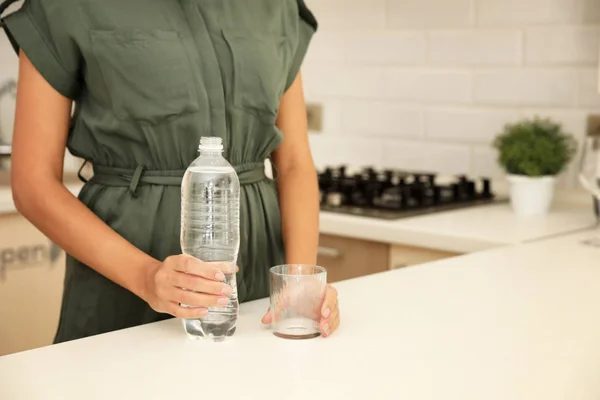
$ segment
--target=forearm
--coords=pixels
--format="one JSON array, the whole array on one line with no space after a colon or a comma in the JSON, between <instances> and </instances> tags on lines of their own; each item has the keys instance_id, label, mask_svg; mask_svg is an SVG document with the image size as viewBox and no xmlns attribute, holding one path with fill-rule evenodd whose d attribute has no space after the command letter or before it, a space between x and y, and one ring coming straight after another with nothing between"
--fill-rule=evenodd
<instances>
[{"instance_id":1,"label":"forearm","mask_svg":"<svg viewBox=\"0 0 600 400\"><path fill-rule=\"evenodd\" d=\"M34 183L21 183L13 185L13 194L18 210L42 232L72 256L93 269L142 298L145 299L146 281L149 269L159 262L133 246L104 223L74 196L58 181L50 179L39 179ZM20 179L19 182L33 182L33 180Z\"/></svg>"},{"instance_id":2,"label":"forearm","mask_svg":"<svg viewBox=\"0 0 600 400\"><path fill-rule=\"evenodd\" d=\"M316 264L319 238L319 197L317 177L314 165L308 164L293 167L286 171L280 171L278 183L282 221L282 232L286 255L286 263Z\"/></svg>"}]
</instances>

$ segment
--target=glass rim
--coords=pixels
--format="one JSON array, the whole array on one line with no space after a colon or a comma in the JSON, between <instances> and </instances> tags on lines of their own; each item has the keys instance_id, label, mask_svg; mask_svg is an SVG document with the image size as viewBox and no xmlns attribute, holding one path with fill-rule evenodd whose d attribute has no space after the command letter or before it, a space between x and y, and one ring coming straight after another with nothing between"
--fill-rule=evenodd
<instances>
[{"instance_id":1,"label":"glass rim","mask_svg":"<svg viewBox=\"0 0 600 400\"><path fill-rule=\"evenodd\" d=\"M274 266L269 269L270 274L281 276L317 276L322 275L327 273L326 268L315 264L303 264L297 263L299 264L283 264ZM309 267L314 269L316 271L313 273L300 275L296 275L277 271L286 267Z\"/></svg>"}]
</instances>

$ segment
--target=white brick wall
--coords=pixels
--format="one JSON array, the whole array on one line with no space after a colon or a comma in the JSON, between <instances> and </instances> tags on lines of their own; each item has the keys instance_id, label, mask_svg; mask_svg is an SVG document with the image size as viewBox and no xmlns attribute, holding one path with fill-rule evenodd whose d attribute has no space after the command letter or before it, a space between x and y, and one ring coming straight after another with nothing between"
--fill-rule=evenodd
<instances>
[{"instance_id":1,"label":"white brick wall","mask_svg":"<svg viewBox=\"0 0 600 400\"><path fill-rule=\"evenodd\" d=\"M392 141L388 142L384 142L383 151L383 161L382 166L388 168L397 168L416 171L429 171L437 169L441 169L450 174L459 174L468 173L470 169L470 151L468 147L452 144L419 142L397 141Z\"/></svg>"},{"instance_id":2,"label":"white brick wall","mask_svg":"<svg viewBox=\"0 0 600 400\"><path fill-rule=\"evenodd\" d=\"M386 70L383 83L386 88L385 93L379 93L379 98L383 95L395 100L412 101L426 103L456 103L463 104L471 101L471 74L461 71L442 71L419 69L421 70L397 69L392 70Z\"/></svg>"},{"instance_id":3,"label":"white brick wall","mask_svg":"<svg viewBox=\"0 0 600 400\"><path fill-rule=\"evenodd\" d=\"M419 138L424 136L424 113L422 109L413 107L409 108L397 104L382 102L347 101L342 105L341 120L341 125L344 133L351 135L374 136L386 137Z\"/></svg>"},{"instance_id":4,"label":"white brick wall","mask_svg":"<svg viewBox=\"0 0 600 400\"><path fill-rule=\"evenodd\" d=\"M471 66L518 66L521 60L522 36L521 31L515 29L505 30L481 30L441 31L432 31L429 35L429 58L431 65L454 66L466 67Z\"/></svg>"},{"instance_id":5,"label":"white brick wall","mask_svg":"<svg viewBox=\"0 0 600 400\"><path fill-rule=\"evenodd\" d=\"M568 26L570 27L540 27L528 28L525 32L525 46L526 63L532 65L596 65L598 61L598 55L600 43L600 28L594 27Z\"/></svg>"},{"instance_id":6,"label":"white brick wall","mask_svg":"<svg viewBox=\"0 0 600 400\"><path fill-rule=\"evenodd\" d=\"M474 101L481 104L505 106L544 106L571 107L576 105L578 93L578 72L573 70L541 69L505 69L489 71L474 71Z\"/></svg>"},{"instance_id":7,"label":"white brick wall","mask_svg":"<svg viewBox=\"0 0 600 400\"><path fill-rule=\"evenodd\" d=\"M311 135L314 156L318 165L344 163L354 166L371 165L413 169L425 169L446 174L463 173L496 177L503 176L490 143L506 123L534 115L547 116L559 121L581 141L584 135L586 115L600 111L600 96L598 92L598 64L600 45L600 0L395 0L379 1L341 0L306 0L321 24L321 29L315 38L304 68L307 101L323 103L327 129L319 135ZM562 185L575 186L577 166L574 162L561 178ZM330 111L328 104L336 104Z\"/></svg>"},{"instance_id":8,"label":"white brick wall","mask_svg":"<svg viewBox=\"0 0 600 400\"><path fill-rule=\"evenodd\" d=\"M489 26L521 26L547 24L570 24L578 22L578 0L475 0L475 13L477 21L477 25L482 27Z\"/></svg>"},{"instance_id":9,"label":"white brick wall","mask_svg":"<svg viewBox=\"0 0 600 400\"><path fill-rule=\"evenodd\" d=\"M414 28L425 29L468 27L472 25L472 9L471 4L472 0L397 0L387 2L386 19L390 28L397 29ZM370 0L364 3L370 3Z\"/></svg>"},{"instance_id":10,"label":"white brick wall","mask_svg":"<svg viewBox=\"0 0 600 400\"><path fill-rule=\"evenodd\" d=\"M423 65L426 60L426 35L422 32L355 31L347 32L333 32L327 31L320 40L315 40L306 59L315 59L319 62L327 61L341 63L351 63L355 65Z\"/></svg>"},{"instance_id":11,"label":"white brick wall","mask_svg":"<svg viewBox=\"0 0 600 400\"><path fill-rule=\"evenodd\" d=\"M386 0L317 0L309 3L311 10L314 14L318 16L324 30L334 30L351 31L374 29L379 29L385 24L385 12Z\"/></svg>"},{"instance_id":12,"label":"white brick wall","mask_svg":"<svg viewBox=\"0 0 600 400\"><path fill-rule=\"evenodd\" d=\"M507 121L518 119L521 115L517 109L512 110L476 108L470 108L455 109L449 108L429 109L427 112L426 124L427 128L427 136L430 141L453 141L465 143L478 143L487 144L491 143L496 133L500 131Z\"/></svg>"}]
</instances>

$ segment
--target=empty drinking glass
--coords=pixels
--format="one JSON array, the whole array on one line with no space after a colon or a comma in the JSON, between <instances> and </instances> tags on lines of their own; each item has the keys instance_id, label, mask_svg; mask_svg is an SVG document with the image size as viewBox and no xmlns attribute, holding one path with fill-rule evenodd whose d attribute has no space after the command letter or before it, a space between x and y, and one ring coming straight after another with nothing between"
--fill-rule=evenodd
<instances>
[{"instance_id":1,"label":"empty drinking glass","mask_svg":"<svg viewBox=\"0 0 600 400\"><path fill-rule=\"evenodd\" d=\"M327 275L325 268L312 265L291 264L272 267L270 271L270 310L272 318L271 328L276 336L289 339L302 339L320 336L319 324L321 316L321 308L326 289Z\"/></svg>"}]
</instances>

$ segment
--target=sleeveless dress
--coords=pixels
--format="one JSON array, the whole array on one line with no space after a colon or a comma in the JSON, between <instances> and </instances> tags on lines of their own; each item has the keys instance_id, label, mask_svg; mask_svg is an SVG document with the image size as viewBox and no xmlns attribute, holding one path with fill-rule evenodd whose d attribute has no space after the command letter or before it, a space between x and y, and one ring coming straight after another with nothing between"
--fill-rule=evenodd
<instances>
[{"instance_id":1,"label":"sleeveless dress","mask_svg":"<svg viewBox=\"0 0 600 400\"><path fill-rule=\"evenodd\" d=\"M26 0L22 8L1 20L15 50L22 49L42 76L59 92L76 102L67 144L69 152L93 164L94 177L84 185L78 198L111 228L138 248L159 260L180 253L180 185L183 172L197 155L197 146L201 136L219 136L223 138L226 157L238 172L242 186L241 203L241 244L239 260L238 287L240 302L268 296L268 268L285 261L276 184L264 175L264 163L281 142L282 134L275 125L280 98L296 77L317 24L313 16L301 0ZM171 316L155 312L141 299L68 255L60 322L55 342L61 342L166 319Z\"/></svg>"}]
</instances>

